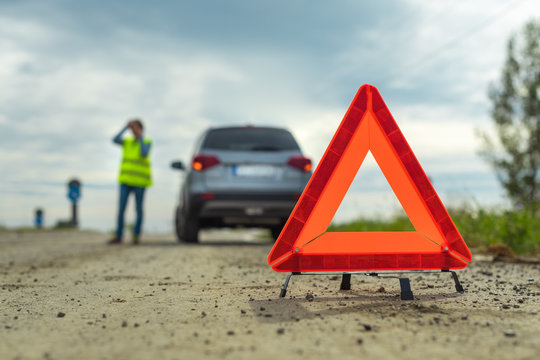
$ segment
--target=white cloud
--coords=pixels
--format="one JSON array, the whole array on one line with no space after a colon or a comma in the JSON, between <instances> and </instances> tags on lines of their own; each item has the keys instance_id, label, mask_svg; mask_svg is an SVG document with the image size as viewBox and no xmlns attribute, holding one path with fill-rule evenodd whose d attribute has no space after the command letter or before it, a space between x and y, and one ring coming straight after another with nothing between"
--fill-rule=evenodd
<instances>
[{"instance_id":1,"label":"white cloud","mask_svg":"<svg viewBox=\"0 0 540 360\"><path fill-rule=\"evenodd\" d=\"M28 43L25 39L40 31L46 32L48 43L55 43L59 32L49 31L39 23L24 22L13 34L5 34L2 47L10 56L1 57L4 71L0 73L0 101L4 112L0 118L0 123L4 128L4 137L0 147L5 155L0 162L3 169L11 169L3 178L3 188L11 193L4 197L3 203L12 205L1 208L0 222L21 224L22 219L30 220L32 208L32 194L42 194L39 201L47 210L49 218L62 216L65 204L63 183L74 175L82 179L85 196L81 204L94 225L101 223L101 227L114 222L116 197L116 185L108 190L85 189L86 184L115 184L120 151L109 141L130 116L140 116L147 121L148 134L164 142L157 141L153 151L157 191L150 190L157 197L149 199L147 206L162 217L165 212L169 218L173 207L177 181L176 174L168 171L168 162L174 158L187 153L192 139L211 122L202 114L204 107L213 100L207 98L208 87L215 81L236 82L242 81L242 73L221 60L204 55L184 59L175 52L148 52L125 67L120 64L126 60L117 54L89 54L84 58L63 59L64 54L51 52ZM40 184L52 180L56 185L43 188ZM15 206L19 210L10 212L11 206ZM3 26L14 23L4 21Z\"/></svg>"},{"instance_id":2,"label":"white cloud","mask_svg":"<svg viewBox=\"0 0 540 360\"><path fill-rule=\"evenodd\" d=\"M401 16L382 16L377 6L365 8L374 15L362 15L369 21L364 25L353 16L332 18L341 11L324 12L319 5L308 18L299 19L296 13L277 12L274 16L288 22L278 29L256 26L258 30L212 28L211 21L202 29L199 22L156 21L167 15L156 11L148 24L136 16L118 17L114 10L90 18L58 6L47 6L46 14L31 14L32 4L17 12L2 11L0 18L0 134L1 168L10 170L0 185L12 193L0 208L0 222L22 221L33 208L31 195L32 191L41 192L40 203L50 208L49 216L61 216L65 208L64 181L76 174L84 183L105 186L85 189L84 212L92 226L109 228L116 211L116 174L121 150L109 141L129 117L138 116L146 121L147 132L155 141L153 156L156 184L147 197L148 227L168 227L178 191L178 175L168 168L169 161L176 158L187 161L196 136L206 127L228 124L271 124L291 128L307 155L317 163L341 120L357 88L364 82L380 79L382 95L416 154L434 174L487 169L475 155L478 144L474 134L475 127L487 123L485 85L497 73L504 56L504 45L510 31L516 30L527 17L540 11L535 1L523 1L494 24L455 43L444 55L424 64L414 73L407 72L433 50L472 28L501 6L484 0L480 3L426 2L415 0L400 22L390 23ZM303 31L303 22L319 24ZM220 26L235 22L227 17ZM41 181L60 185L38 186ZM67 16L65 21L55 21L63 14ZM11 207L25 209L11 212Z\"/></svg>"},{"instance_id":3,"label":"white cloud","mask_svg":"<svg viewBox=\"0 0 540 360\"><path fill-rule=\"evenodd\" d=\"M393 113L404 135L415 152L429 156L435 157L440 156L467 154L474 154L478 148L478 141L475 135L475 129L479 120L462 109L450 106L428 105L412 105L410 106L399 106L394 111L390 109Z\"/></svg>"}]
</instances>

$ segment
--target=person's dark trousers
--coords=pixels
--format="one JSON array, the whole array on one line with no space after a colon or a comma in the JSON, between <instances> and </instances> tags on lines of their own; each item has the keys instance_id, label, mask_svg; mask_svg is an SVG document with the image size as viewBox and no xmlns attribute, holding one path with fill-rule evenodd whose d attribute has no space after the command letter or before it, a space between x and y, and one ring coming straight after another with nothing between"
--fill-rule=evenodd
<instances>
[{"instance_id":1,"label":"person's dark trousers","mask_svg":"<svg viewBox=\"0 0 540 360\"><path fill-rule=\"evenodd\" d=\"M118 210L117 229L116 234L117 238L121 239L123 235L124 223L124 214L130 192L134 192L135 196L136 208L136 218L134 230L134 235L136 236L140 235L143 219L143 201L145 189L146 188L142 187L132 186L124 184L120 184L119 206Z\"/></svg>"}]
</instances>

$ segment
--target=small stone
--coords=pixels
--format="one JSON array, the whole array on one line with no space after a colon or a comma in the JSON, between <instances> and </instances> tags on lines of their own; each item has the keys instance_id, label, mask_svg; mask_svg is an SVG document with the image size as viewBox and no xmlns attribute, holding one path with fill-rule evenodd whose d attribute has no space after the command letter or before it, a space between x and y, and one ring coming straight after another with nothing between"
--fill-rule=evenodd
<instances>
[{"instance_id":1,"label":"small stone","mask_svg":"<svg viewBox=\"0 0 540 360\"><path fill-rule=\"evenodd\" d=\"M308 302L312 302L314 299L314 295L310 293L307 293L305 298Z\"/></svg>"},{"instance_id":2,"label":"small stone","mask_svg":"<svg viewBox=\"0 0 540 360\"><path fill-rule=\"evenodd\" d=\"M368 324L363 324L364 330L366 331L370 331L372 330L372 326Z\"/></svg>"},{"instance_id":3,"label":"small stone","mask_svg":"<svg viewBox=\"0 0 540 360\"><path fill-rule=\"evenodd\" d=\"M227 332L228 337L229 336L231 336L235 335L235 332L231 330Z\"/></svg>"},{"instance_id":4,"label":"small stone","mask_svg":"<svg viewBox=\"0 0 540 360\"><path fill-rule=\"evenodd\" d=\"M241 314L246 314L246 311L242 309L240 310Z\"/></svg>"},{"instance_id":5,"label":"small stone","mask_svg":"<svg viewBox=\"0 0 540 360\"><path fill-rule=\"evenodd\" d=\"M466 315L463 315L461 316L461 320L467 320L468 319L468 315L464 314Z\"/></svg>"},{"instance_id":6,"label":"small stone","mask_svg":"<svg viewBox=\"0 0 540 360\"><path fill-rule=\"evenodd\" d=\"M58 312L57 316L58 318L62 318L65 317L66 314L62 312Z\"/></svg>"},{"instance_id":7,"label":"small stone","mask_svg":"<svg viewBox=\"0 0 540 360\"><path fill-rule=\"evenodd\" d=\"M362 338L358 338L356 342L357 342L358 345L362 345L363 343L363 339Z\"/></svg>"},{"instance_id":8,"label":"small stone","mask_svg":"<svg viewBox=\"0 0 540 360\"><path fill-rule=\"evenodd\" d=\"M510 329L508 329L504 331L504 335L507 337L516 337L516 332Z\"/></svg>"},{"instance_id":9,"label":"small stone","mask_svg":"<svg viewBox=\"0 0 540 360\"><path fill-rule=\"evenodd\" d=\"M377 291L379 293L385 293L386 292L385 288L381 286Z\"/></svg>"},{"instance_id":10,"label":"small stone","mask_svg":"<svg viewBox=\"0 0 540 360\"><path fill-rule=\"evenodd\" d=\"M121 325L123 327L127 327L128 325L127 321L123 321Z\"/></svg>"},{"instance_id":11,"label":"small stone","mask_svg":"<svg viewBox=\"0 0 540 360\"><path fill-rule=\"evenodd\" d=\"M201 313L201 317L203 317L203 318L207 316L207 315L203 310Z\"/></svg>"},{"instance_id":12,"label":"small stone","mask_svg":"<svg viewBox=\"0 0 540 360\"><path fill-rule=\"evenodd\" d=\"M278 329L277 330L277 334L281 335L284 334L285 330L284 328L280 328Z\"/></svg>"}]
</instances>

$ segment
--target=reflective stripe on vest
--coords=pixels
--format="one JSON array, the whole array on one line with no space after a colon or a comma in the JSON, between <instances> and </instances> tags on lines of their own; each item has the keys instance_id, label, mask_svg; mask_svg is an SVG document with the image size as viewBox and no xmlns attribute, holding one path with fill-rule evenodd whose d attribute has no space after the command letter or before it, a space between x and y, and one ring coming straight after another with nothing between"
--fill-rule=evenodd
<instances>
[{"instance_id":1,"label":"reflective stripe on vest","mask_svg":"<svg viewBox=\"0 0 540 360\"><path fill-rule=\"evenodd\" d=\"M120 168L120 174L118 180L120 183L132 186L145 187L152 185L150 160L148 156L143 158L140 153L141 149L140 142L135 140L134 138L125 138L123 142L123 156ZM148 138L143 138L143 143L149 143L151 142Z\"/></svg>"}]
</instances>

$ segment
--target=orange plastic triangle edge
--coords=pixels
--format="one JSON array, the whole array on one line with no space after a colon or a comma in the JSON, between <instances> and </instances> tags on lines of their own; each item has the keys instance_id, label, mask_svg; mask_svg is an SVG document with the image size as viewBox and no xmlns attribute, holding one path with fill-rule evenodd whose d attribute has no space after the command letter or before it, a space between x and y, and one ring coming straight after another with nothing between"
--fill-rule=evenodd
<instances>
[{"instance_id":1,"label":"orange plastic triangle edge","mask_svg":"<svg viewBox=\"0 0 540 360\"><path fill-rule=\"evenodd\" d=\"M334 136L268 256L268 263L277 271L375 270L438 269L455 269L465 267L471 260L471 254L468 248L400 130L376 88L370 85L364 85L358 91ZM414 227L418 236L413 235L409 232L378 233L343 233L325 233L364 159L369 150L370 150Z\"/></svg>"}]
</instances>

